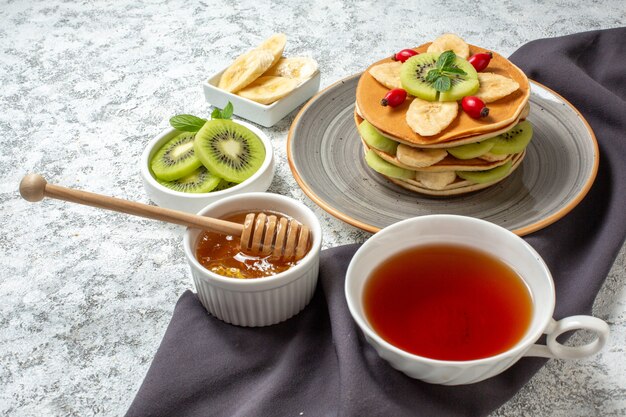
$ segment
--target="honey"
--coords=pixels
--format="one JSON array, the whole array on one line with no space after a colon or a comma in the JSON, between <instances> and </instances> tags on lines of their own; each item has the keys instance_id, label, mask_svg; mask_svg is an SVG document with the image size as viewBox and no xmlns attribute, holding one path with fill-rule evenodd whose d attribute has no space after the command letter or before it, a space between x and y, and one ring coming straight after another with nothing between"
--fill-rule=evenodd
<instances>
[{"instance_id":1,"label":"honey","mask_svg":"<svg viewBox=\"0 0 626 417\"><path fill-rule=\"evenodd\" d=\"M483 358L499 354L513 347L522 338L529 327L533 311L531 294L522 278L504 262L486 253L465 246L433 244L413 248L392 256L374 270L365 284L363 299L365 314L371 326L384 339L398 348L417 355L437 360L463 361Z\"/></svg>"},{"instance_id":2,"label":"honey","mask_svg":"<svg viewBox=\"0 0 626 417\"><path fill-rule=\"evenodd\" d=\"M196 259L207 269L217 274L228 277L242 279L253 279L271 276L287 270L296 265L298 261L286 261L282 259L275 259L268 256L254 256L240 251L240 237L207 231L202 231L198 237L196 248ZM230 215L222 219L239 223L243 223L246 216L249 212L243 212ZM288 217L283 214L264 211L266 215L275 215L279 217ZM261 213L257 211L255 214Z\"/></svg>"}]
</instances>

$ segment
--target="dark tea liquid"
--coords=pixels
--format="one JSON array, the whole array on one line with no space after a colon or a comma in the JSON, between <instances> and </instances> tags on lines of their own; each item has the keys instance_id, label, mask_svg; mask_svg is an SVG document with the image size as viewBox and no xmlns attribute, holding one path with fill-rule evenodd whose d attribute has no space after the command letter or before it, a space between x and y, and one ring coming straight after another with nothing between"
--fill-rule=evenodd
<instances>
[{"instance_id":1,"label":"dark tea liquid","mask_svg":"<svg viewBox=\"0 0 626 417\"><path fill-rule=\"evenodd\" d=\"M364 291L364 310L369 323L380 336L393 345L410 353L433 359L456 361L474 360L499 354L514 346L523 336L530 324L532 312L532 301L530 291L518 274L502 261L481 251L462 246L437 244L415 247L391 257L373 271L366 283Z\"/></svg>"}]
</instances>

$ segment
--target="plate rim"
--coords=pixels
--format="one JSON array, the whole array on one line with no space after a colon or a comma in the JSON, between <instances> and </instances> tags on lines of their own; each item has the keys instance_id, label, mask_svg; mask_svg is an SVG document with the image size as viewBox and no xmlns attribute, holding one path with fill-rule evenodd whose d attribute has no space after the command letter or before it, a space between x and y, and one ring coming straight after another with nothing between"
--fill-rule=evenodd
<instances>
[{"instance_id":1,"label":"plate rim","mask_svg":"<svg viewBox=\"0 0 626 417\"><path fill-rule=\"evenodd\" d=\"M309 107L318 99L340 84L361 76L362 73L357 73L339 80L321 90L306 103L298 113L291 124L288 133L286 148L288 163L293 176L299 186L306 195L321 208L333 216L353 226L371 233L377 233L381 228L368 224L345 214L318 196L303 179L297 169L293 160L292 145L295 127ZM564 217L580 203L588 193L596 178L599 166L599 146L594 132L590 125L580 111L566 99L554 90L536 81L529 79L530 83L551 93L573 110L583 123L591 139L594 152L593 157L593 163L591 173L576 196L567 204L552 214L529 225L510 231L519 236L524 236L542 229L554 223Z\"/></svg>"}]
</instances>

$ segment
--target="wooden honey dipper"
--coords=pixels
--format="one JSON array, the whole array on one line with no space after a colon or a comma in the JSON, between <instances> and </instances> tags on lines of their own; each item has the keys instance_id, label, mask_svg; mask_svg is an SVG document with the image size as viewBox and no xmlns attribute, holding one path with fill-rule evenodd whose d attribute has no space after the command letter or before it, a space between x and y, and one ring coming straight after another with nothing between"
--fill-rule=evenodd
<instances>
[{"instance_id":1,"label":"wooden honey dipper","mask_svg":"<svg viewBox=\"0 0 626 417\"><path fill-rule=\"evenodd\" d=\"M305 256L308 250L310 237L310 229L296 220L272 215L248 213L243 224L223 220L135 202L47 183L41 175L35 174L28 174L21 181L19 190L22 197L26 200L32 202L37 202L47 197L110 210L205 230L241 237L240 249L252 255L265 256L271 255L273 259L299 260Z\"/></svg>"}]
</instances>

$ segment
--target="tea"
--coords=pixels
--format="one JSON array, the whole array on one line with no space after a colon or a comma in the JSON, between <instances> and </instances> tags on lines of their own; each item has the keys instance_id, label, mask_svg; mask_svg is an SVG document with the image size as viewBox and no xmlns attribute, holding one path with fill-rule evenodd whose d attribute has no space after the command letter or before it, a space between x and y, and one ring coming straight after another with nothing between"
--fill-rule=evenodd
<instances>
[{"instance_id":1,"label":"tea","mask_svg":"<svg viewBox=\"0 0 626 417\"><path fill-rule=\"evenodd\" d=\"M441 244L434 244L411 248L388 259L374 270L365 285L363 297L365 315L373 329L384 339L398 348L417 355L437 360L464 361L478 359L496 355L511 348L523 337L530 324L533 309L531 295L525 283L515 271L497 258L478 250L464 246Z\"/></svg>"},{"instance_id":2,"label":"tea","mask_svg":"<svg viewBox=\"0 0 626 417\"><path fill-rule=\"evenodd\" d=\"M227 235L208 231L202 231L198 238L196 246L196 259L207 269L217 274L228 277L245 279L266 277L277 274L286 270L297 264L297 261L288 261L281 259L274 259L269 256L256 256L245 253L240 250L240 236ZM242 223L249 212L231 214L223 219L233 222ZM288 217L282 214L265 211L268 216L272 214L282 217Z\"/></svg>"}]
</instances>

